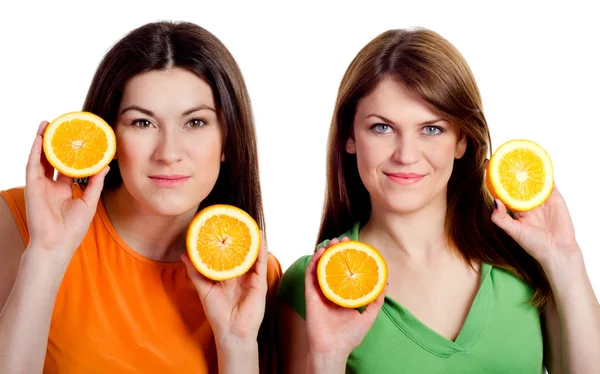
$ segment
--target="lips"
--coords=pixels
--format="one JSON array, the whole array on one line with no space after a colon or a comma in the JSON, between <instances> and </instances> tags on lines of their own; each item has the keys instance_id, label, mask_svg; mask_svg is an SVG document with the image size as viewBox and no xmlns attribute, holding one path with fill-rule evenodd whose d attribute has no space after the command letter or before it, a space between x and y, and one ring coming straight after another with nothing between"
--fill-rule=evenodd
<instances>
[{"instance_id":1,"label":"lips","mask_svg":"<svg viewBox=\"0 0 600 374\"><path fill-rule=\"evenodd\" d=\"M386 176L393 182L397 184L404 185L409 185L414 184L422 180L425 175L413 173L385 173Z\"/></svg>"},{"instance_id":2,"label":"lips","mask_svg":"<svg viewBox=\"0 0 600 374\"><path fill-rule=\"evenodd\" d=\"M186 175L172 174L170 175L154 175L149 177L154 183L161 187L175 187L184 184L190 177Z\"/></svg>"}]
</instances>

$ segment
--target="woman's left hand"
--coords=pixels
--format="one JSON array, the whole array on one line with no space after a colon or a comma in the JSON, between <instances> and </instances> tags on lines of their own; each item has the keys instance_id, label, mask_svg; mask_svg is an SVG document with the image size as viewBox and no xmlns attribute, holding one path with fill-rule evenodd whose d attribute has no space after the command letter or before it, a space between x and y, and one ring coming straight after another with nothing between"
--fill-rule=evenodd
<instances>
[{"instance_id":1,"label":"woman's left hand","mask_svg":"<svg viewBox=\"0 0 600 374\"><path fill-rule=\"evenodd\" d=\"M580 254L580 250L575 238L573 223L565 201L555 185L546 202L531 211L523 212L514 212L515 219L509 215L505 206L499 199L495 199L496 208L491 217L493 222L508 234L522 247L544 267L548 264L569 258L574 255Z\"/></svg>"},{"instance_id":2,"label":"woman's left hand","mask_svg":"<svg viewBox=\"0 0 600 374\"><path fill-rule=\"evenodd\" d=\"M268 288L267 281L267 275L268 253L264 244L264 237L261 237L261 245L258 257L252 268L245 274L239 277L224 281L214 281L203 276L192 264L187 254L181 256L186 265L188 274L198 292L201 301L207 318L213 330L217 344L221 346L240 346L246 344L256 344L259 329L265 314L266 297Z\"/></svg>"}]
</instances>

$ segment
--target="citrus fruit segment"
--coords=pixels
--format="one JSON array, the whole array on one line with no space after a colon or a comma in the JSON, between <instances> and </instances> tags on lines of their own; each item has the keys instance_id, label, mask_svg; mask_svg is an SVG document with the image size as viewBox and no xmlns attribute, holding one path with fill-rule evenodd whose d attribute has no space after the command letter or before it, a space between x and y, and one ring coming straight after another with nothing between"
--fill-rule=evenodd
<instances>
[{"instance_id":1,"label":"citrus fruit segment","mask_svg":"<svg viewBox=\"0 0 600 374\"><path fill-rule=\"evenodd\" d=\"M554 175L552 161L547 152L539 145L529 140L518 139L509 141L503 144L494 152L489 161L486 173L486 184L492 196L500 200L510 209L514 211L526 211L534 209L546 201L553 188L554 182Z\"/></svg>"},{"instance_id":2,"label":"citrus fruit segment","mask_svg":"<svg viewBox=\"0 0 600 374\"><path fill-rule=\"evenodd\" d=\"M88 177L96 174L103 170L112 160L116 151L116 139L113 130L103 119L96 115L88 112L71 112L59 116L48 125L43 136L43 150L49 163L62 174L69 177L78 178Z\"/></svg>"},{"instance_id":3,"label":"citrus fruit segment","mask_svg":"<svg viewBox=\"0 0 600 374\"><path fill-rule=\"evenodd\" d=\"M186 241L188 254L192 262L198 271L206 277L213 280L226 280L243 275L253 266L259 254L261 239L259 227L251 216L241 209L228 205L219 204L210 206L197 213L189 226Z\"/></svg>"},{"instance_id":4,"label":"citrus fruit segment","mask_svg":"<svg viewBox=\"0 0 600 374\"><path fill-rule=\"evenodd\" d=\"M324 295L335 304L348 308L357 308L367 305L376 299L383 291L387 282L388 275L387 264L378 251L372 247L364 243L356 241L344 241L336 244L325 250L317 266L317 276L320 287Z\"/></svg>"}]
</instances>

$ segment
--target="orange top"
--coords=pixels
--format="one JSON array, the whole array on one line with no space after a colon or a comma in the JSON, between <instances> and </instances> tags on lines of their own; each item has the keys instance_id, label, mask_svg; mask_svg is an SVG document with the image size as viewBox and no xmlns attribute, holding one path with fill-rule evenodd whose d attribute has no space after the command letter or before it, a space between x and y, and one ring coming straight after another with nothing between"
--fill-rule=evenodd
<instances>
[{"instance_id":1,"label":"orange top","mask_svg":"<svg viewBox=\"0 0 600 374\"><path fill-rule=\"evenodd\" d=\"M166 263L150 260L133 251L119 236L109 220L101 200L88 232L73 257L60 287L53 313L44 368L44 373L210 373L217 372L217 354L212 330L205 316L197 292L188 277L183 262ZM0 192L7 202L14 216L26 246L29 241L23 187ZM269 255L268 272L269 296L274 296L281 274L281 267L274 256Z\"/></svg>"}]
</instances>

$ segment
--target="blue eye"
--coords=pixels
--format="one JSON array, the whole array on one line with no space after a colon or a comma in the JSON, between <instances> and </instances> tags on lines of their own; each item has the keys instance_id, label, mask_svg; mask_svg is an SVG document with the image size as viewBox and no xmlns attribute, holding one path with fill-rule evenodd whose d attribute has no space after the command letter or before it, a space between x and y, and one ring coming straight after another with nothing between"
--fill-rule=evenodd
<instances>
[{"instance_id":1,"label":"blue eye","mask_svg":"<svg viewBox=\"0 0 600 374\"><path fill-rule=\"evenodd\" d=\"M133 121L132 121L131 125L135 126L139 128L147 128L151 126L152 126L152 124L149 120L145 119L137 119Z\"/></svg>"},{"instance_id":2,"label":"blue eye","mask_svg":"<svg viewBox=\"0 0 600 374\"><path fill-rule=\"evenodd\" d=\"M187 125L191 128L200 128L206 125L207 123L207 122L203 120L198 118L195 118L191 120L185 125Z\"/></svg>"},{"instance_id":3,"label":"blue eye","mask_svg":"<svg viewBox=\"0 0 600 374\"><path fill-rule=\"evenodd\" d=\"M425 126L423 129L423 133L426 135L432 135L430 136L437 135L438 135L444 131L443 129L437 126Z\"/></svg>"},{"instance_id":4,"label":"blue eye","mask_svg":"<svg viewBox=\"0 0 600 374\"><path fill-rule=\"evenodd\" d=\"M373 130L377 133L384 134L382 133L387 133L391 131L391 126L384 124L376 124L371 127L372 131Z\"/></svg>"}]
</instances>

